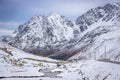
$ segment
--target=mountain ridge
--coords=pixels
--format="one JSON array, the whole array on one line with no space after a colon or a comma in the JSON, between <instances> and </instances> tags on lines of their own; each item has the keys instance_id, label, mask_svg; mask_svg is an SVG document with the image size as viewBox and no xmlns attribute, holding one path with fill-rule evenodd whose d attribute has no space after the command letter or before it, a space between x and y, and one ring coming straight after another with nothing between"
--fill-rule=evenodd
<instances>
[{"instance_id":1,"label":"mountain ridge","mask_svg":"<svg viewBox=\"0 0 120 80\"><path fill-rule=\"evenodd\" d=\"M42 55L46 56L55 52L61 49L59 48L64 45L65 44L66 44L73 39L74 39L75 36L74 33L75 32L73 28L74 25L73 22L67 19L63 16L61 16L56 13L52 13L47 16L35 16L31 18L28 22L22 25L20 25L16 33L17 33L15 37L14 37L9 41L7 42L11 45L18 48L28 52L32 52L32 53L40 55L42 54Z\"/></svg>"},{"instance_id":2,"label":"mountain ridge","mask_svg":"<svg viewBox=\"0 0 120 80\"><path fill-rule=\"evenodd\" d=\"M100 54L102 56L106 55L105 54L104 48L105 46L101 45L103 44L101 43L106 44L101 41L104 39L98 39L103 35L107 35L112 37L112 32L116 35L117 35L118 35L118 36L116 36L116 39L114 37L113 41L114 40L118 39L117 38L119 39L119 29L119 25L120 17L118 13L120 13L120 6L116 6L119 4L117 3L111 4L109 3L102 7L97 7L98 8L92 9L88 11L77 19L76 22L81 21L78 23L82 24L83 21L83 23L82 28L84 28L83 32L82 29L80 34L77 39L76 39L74 44L67 45L70 47L71 46L73 47L69 48L68 50L66 46L63 50L64 51L59 51L59 52L49 56L56 59L61 59L61 58L66 60L66 59L70 58L68 59L77 59L88 58L88 59L90 58L95 59L95 58L99 53L99 57L96 58L99 59L100 59ZM114 52L115 51L111 52L108 51L112 51L108 49L107 54L110 59L119 60L120 59L119 56L119 50L116 50L117 48L115 49L116 51L115 54L113 54ZM93 16L93 13L98 13L99 12L101 8L102 8L103 12L105 10L107 11L103 13L104 16L99 17L98 16L100 15L96 15L94 14ZM110 49L114 49L114 47L112 47L113 45L116 46L114 45L118 46L116 45L118 44L112 44L112 40L111 39L111 43L109 43L111 46L112 48ZM99 48L96 51L97 46L103 47L103 49ZM88 22L87 21L92 23L89 25L85 22ZM117 59L115 59L115 56L118 56ZM80 24L79 27L81 30L81 25ZM110 57L110 55L114 55L113 56L114 57ZM109 13L109 8L110 8L111 11ZM98 18L97 21L95 17L98 17ZM92 57L89 57L89 55L92 55ZM96 44L98 41L99 43L100 44ZM103 50L101 51L101 53L99 49ZM105 58L106 57L101 57L101 58ZM120 42L118 41L117 41L118 43ZM109 7L107 6L111 6ZM113 25L113 29L112 27ZM95 43L96 45L94 45ZM95 54L96 56L94 56ZM78 20L79 19L81 20ZM109 29L106 29L107 28ZM92 48L93 47L95 48Z\"/></svg>"},{"instance_id":3,"label":"mountain ridge","mask_svg":"<svg viewBox=\"0 0 120 80\"><path fill-rule=\"evenodd\" d=\"M82 49L83 50L86 49L85 54L87 53L88 54L86 51L88 51L89 52L88 46L90 46L89 42L90 43L94 43L95 45L96 41L94 40L99 39L99 37L102 35L106 35L107 33L114 32L114 29L119 29L120 13L120 3L109 3L101 7L97 7L93 9L91 9L84 14L77 18L76 21L71 21L63 16L61 16L58 14L53 12L47 16L35 16L33 17L24 24L19 26L19 28L17 32L16 31L16 36L11 39L8 43L11 45L28 52L31 52L38 55L48 56L52 58L59 59L67 59L75 55L80 53L83 54ZM119 33L119 30L116 30L116 32L115 34ZM82 57L86 57L87 59L87 55L83 56L79 56ZM97 41L102 43L101 41ZM108 29L104 28L107 27ZM83 42L88 41L85 43ZM111 26L115 27L113 28ZM110 33L109 37L111 35ZM92 44L91 47L93 47Z\"/></svg>"}]
</instances>

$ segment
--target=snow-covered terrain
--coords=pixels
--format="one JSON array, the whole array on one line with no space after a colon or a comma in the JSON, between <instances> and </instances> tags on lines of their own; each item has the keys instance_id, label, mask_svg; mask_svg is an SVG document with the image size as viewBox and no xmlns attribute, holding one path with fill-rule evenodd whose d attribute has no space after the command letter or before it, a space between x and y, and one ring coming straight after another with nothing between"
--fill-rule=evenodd
<instances>
[{"instance_id":1,"label":"snow-covered terrain","mask_svg":"<svg viewBox=\"0 0 120 80\"><path fill-rule=\"evenodd\" d=\"M120 13L119 15L120 11L120 3L110 3L106 4L106 5L102 7L98 7L93 9L91 9L84 14L82 15L78 18L77 17L76 24L79 25L81 32L82 32L88 29L88 28L92 28L92 26L90 25L97 23L101 20L103 22L115 21L119 21L120 19Z\"/></svg>"},{"instance_id":2,"label":"snow-covered terrain","mask_svg":"<svg viewBox=\"0 0 120 80\"><path fill-rule=\"evenodd\" d=\"M53 12L47 16L36 16L32 17L29 21L24 24L19 26L19 27L12 36L6 37L3 41L7 42L11 45L27 52L31 52L31 53L44 56L48 56L52 58L59 59L65 59L65 60L69 58L71 59L82 58L98 58L96 59L106 58L106 57L111 59L118 60L120 59L119 41L120 35L120 9L120 3L109 3L104 6L100 7L97 7L93 9L91 9L84 14L77 18L76 21L72 21L68 19L63 16L60 16L60 15Z\"/></svg>"},{"instance_id":3,"label":"snow-covered terrain","mask_svg":"<svg viewBox=\"0 0 120 80\"><path fill-rule=\"evenodd\" d=\"M55 13L51 13L50 15L46 16L36 16L32 17L29 21L24 24L19 26L18 30L15 31L12 36L4 36L0 38L4 41L0 41L0 79L7 80L62 80L120 80L120 44L120 9L120 3L109 3L102 7L98 7L94 9L92 9L88 11L84 14L79 17L76 21L71 21L63 16L61 16ZM52 58L65 60L67 61L55 60L50 58ZM48 57L41 57L43 56L47 56ZM42 56L38 56L38 55L42 55ZM27 52L32 52L30 53ZM33 54L38 54L36 55Z\"/></svg>"},{"instance_id":4,"label":"snow-covered terrain","mask_svg":"<svg viewBox=\"0 0 120 80\"><path fill-rule=\"evenodd\" d=\"M45 16L36 16L32 17L29 21L24 24L19 26L18 31L17 29L15 34L16 34L13 38L8 41L9 44L25 51L40 55L45 55L43 56L49 55L53 53L55 53L55 52L60 50L60 46L61 47L66 44L76 36L79 31L76 27L73 21L71 21L67 19L63 16L61 16L53 12L53 13L49 14L51 15Z\"/></svg>"},{"instance_id":5,"label":"snow-covered terrain","mask_svg":"<svg viewBox=\"0 0 120 80\"><path fill-rule=\"evenodd\" d=\"M0 77L5 76L7 77L12 76L43 76L44 74L40 72L39 73L39 69L43 69L50 68L48 69L55 68L58 62L60 63L60 61L58 61L51 59L43 57L38 56L28 53L25 52L10 46L11 45L9 45L5 43L0 41Z\"/></svg>"},{"instance_id":6,"label":"snow-covered terrain","mask_svg":"<svg viewBox=\"0 0 120 80\"><path fill-rule=\"evenodd\" d=\"M70 59L76 58L74 59L83 57L90 58L94 58L98 59L105 58L117 60L120 60L120 52L119 54L120 50L119 48L120 46L119 47L120 39L120 26L115 24L113 25L108 26L110 25L108 25L100 26L91 31L89 31L81 37L81 38L78 42L73 49L73 50L75 49L80 51L75 55L71 57L73 58Z\"/></svg>"},{"instance_id":7,"label":"snow-covered terrain","mask_svg":"<svg viewBox=\"0 0 120 80\"><path fill-rule=\"evenodd\" d=\"M118 3L109 3L102 7L98 7L94 9L92 9L88 11L84 14L78 18L77 17L76 23L79 27L81 31L81 32L78 37L74 39L74 42L70 43L67 45L62 49L64 51L60 51L54 54L50 55L50 57L58 59L80 59L84 58L101 59L108 59L115 60L119 61L120 59L120 51L119 47L120 39L120 13L120 4Z\"/></svg>"},{"instance_id":8,"label":"snow-covered terrain","mask_svg":"<svg viewBox=\"0 0 120 80\"><path fill-rule=\"evenodd\" d=\"M28 53L24 52L20 50L10 46L7 44L3 42L0 42L0 79L5 80L119 80L120 78L120 72L119 74L120 69L120 65L118 64L103 62L92 60L85 60L79 61L75 60L67 61L58 61L43 57L38 56Z\"/></svg>"},{"instance_id":9,"label":"snow-covered terrain","mask_svg":"<svg viewBox=\"0 0 120 80\"><path fill-rule=\"evenodd\" d=\"M102 12L104 12L103 16L99 19L90 25L88 27L79 37L79 40L77 41L75 46L70 50L78 50L77 54L71 57L70 59L77 58L83 58L81 57L88 58L101 59L108 58L106 59L111 59L119 61L120 59L120 51L119 47L120 47L119 45L120 41L120 21L119 23L120 19L119 15L120 11L120 4L118 3L110 3L112 4L107 4L103 7L99 8L100 7L93 9L93 11L91 12L95 13L102 10ZM92 21L97 18L88 15L91 14L87 12L85 15L89 16L86 18L91 21ZM79 16L78 20L80 18ZM90 18L92 17L93 19Z\"/></svg>"}]
</instances>

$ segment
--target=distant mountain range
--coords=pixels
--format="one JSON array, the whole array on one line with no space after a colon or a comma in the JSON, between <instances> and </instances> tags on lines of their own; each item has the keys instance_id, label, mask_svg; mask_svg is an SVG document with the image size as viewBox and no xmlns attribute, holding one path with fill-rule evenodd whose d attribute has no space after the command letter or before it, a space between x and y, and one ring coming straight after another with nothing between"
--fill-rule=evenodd
<instances>
[{"instance_id":1,"label":"distant mountain range","mask_svg":"<svg viewBox=\"0 0 120 80\"><path fill-rule=\"evenodd\" d=\"M8 43L13 46L25 51L28 52L39 55L46 56L57 59L73 59L92 58L96 59L107 58L116 60L120 60L120 51L119 47L120 41L120 3L109 3L102 7L98 7L93 9L91 9L84 14L80 16L74 21L72 21L66 18L65 17L55 13L54 12L47 16L36 16L32 17L29 21L24 24L19 26L18 31L17 29L14 33L14 35L8 37L8 36L3 38L2 40Z\"/></svg>"}]
</instances>

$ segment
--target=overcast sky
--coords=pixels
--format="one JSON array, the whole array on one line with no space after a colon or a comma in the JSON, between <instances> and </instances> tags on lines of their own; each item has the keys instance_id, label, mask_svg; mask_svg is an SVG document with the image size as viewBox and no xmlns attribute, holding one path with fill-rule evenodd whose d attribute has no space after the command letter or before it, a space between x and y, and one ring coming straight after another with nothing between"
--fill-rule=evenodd
<instances>
[{"instance_id":1,"label":"overcast sky","mask_svg":"<svg viewBox=\"0 0 120 80\"><path fill-rule=\"evenodd\" d=\"M38 15L47 15L51 13L51 12L55 12L61 15L63 15L70 19L74 20L79 16L86 12L87 11L92 8L96 8L95 7L106 5L104 4L114 2L119 2L120 0L0 0L0 34L6 34L6 33L8 34L12 32L13 31L18 28L18 25L22 24L28 20L33 16Z\"/></svg>"}]
</instances>

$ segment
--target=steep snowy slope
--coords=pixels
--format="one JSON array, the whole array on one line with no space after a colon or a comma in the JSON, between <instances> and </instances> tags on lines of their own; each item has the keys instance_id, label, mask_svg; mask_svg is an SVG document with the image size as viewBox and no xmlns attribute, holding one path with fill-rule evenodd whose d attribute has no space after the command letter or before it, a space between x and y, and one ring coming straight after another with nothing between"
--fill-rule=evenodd
<instances>
[{"instance_id":1,"label":"steep snowy slope","mask_svg":"<svg viewBox=\"0 0 120 80\"><path fill-rule=\"evenodd\" d=\"M39 73L39 69L49 68L53 68L57 66L55 65L59 62L60 64L60 61L53 60L45 57L42 57L38 56L28 53L25 52L15 48L5 43L0 41L0 79L4 76L8 77L9 76L41 76L44 74L40 72Z\"/></svg>"},{"instance_id":2,"label":"steep snowy slope","mask_svg":"<svg viewBox=\"0 0 120 80\"><path fill-rule=\"evenodd\" d=\"M69 59L79 58L83 58L81 57L88 58L99 58L97 59L105 58L107 57L111 59L118 60L120 59L119 49L119 45L120 29L119 24L120 26L120 3L109 3L102 7L98 7L94 9L92 9L88 11L84 14L78 18L77 18L76 22L72 21L69 20L64 17L59 15L55 13L51 13L51 14L45 17L46 16L36 16L32 18L26 23L25 24L20 26L15 35L16 36L11 39L7 39L10 41L8 43L11 45L28 52L32 52L32 53L41 55L46 56L57 59L68 59L69 57L73 57Z\"/></svg>"},{"instance_id":3,"label":"steep snowy slope","mask_svg":"<svg viewBox=\"0 0 120 80\"><path fill-rule=\"evenodd\" d=\"M91 10L89 11L85 14L83 15L87 15L87 17L83 19L87 19L90 23L91 21L91 24L86 26L88 26L88 29L84 29L86 30L78 37L80 38L76 44L75 47L70 50L70 51L73 50L71 51L76 51L76 53L71 53L73 54L77 54L70 59L77 58L83 58L81 57L88 58L98 58L96 59L107 58L116 60L120 60L120 51L119 46L120 48L119 44L120 42L119 38L120 40L120 25L119 27L120 23L120 4L118 3L112 3L110 4L106 4L104 7L92 9L92 13L90 12ZM95 16L99 16L100 15L95 15L100 11L102 11L103 17L102 15L99 19ZM94 17L93 15L92 17L90 14L94 15L92 14L95 13ZM80 19L80 18L81 17L77 18ZM78 19L77 22L79 22ZM86 22L85 23L86 25Z\"/></svg>"},{"instance_id":4,"label":"steep snowy slope","mask_svg":"<svg viewBox=\"0 0 120 80\"><path fill-rule=\"evenodd\" d=\"M120 13L119 15L120 11L120 3L110 3L106 4L106 5L102 7L98 7L94 9L92 9L88 11L84 14L78 18L77 17L76 24L79 25L81 32L85 31L86 29L91 28L91 25L98 22L100 20L103 22L107 22L115 20L117 21L118 20L119 22L120 18Z\"/></svg>"},{"instance_id":5,"label":"steep snowy slope","mask_svg":"<svg viewBox=\"0 0 120 80\"><path fill-rule=\"evenodd\" d=\"M92 9L87 12L81 16L76 20L76 24L79 25L81 32L79 36L71 43L70 43L62 48L62 51L60 51L54 54L50 55L51 58L60 59L65 59L65 60L71 57L73 57L69 59L87 58L98 58L96 59L106 58L106 57L111 59L118 60L120 59L119 39L120 37L120 4L118 3L111 3L107 4L103 7L98 7L94 9Z\"/></svg>"},{"instance_id":6,"label":"steep snowy slope","mask_svg":"<svg viewBox=\"0 0 120 80\"><path fill-rule=\"evenodd\" d=\"M32 60L32 58L34 63L34 60L43 61L49 62L53 63L51 62L56 62L58 61L47 58L38 56L28 53L27 53L23 51L13 47L9 45L4 42L0 41L0 58L1 56L0 61L4 63L4 62L10 64L12 64L12 60L14 63L14 60L17 64L17 61L20 62L24 61L23 62L23 66L25 61L25 64L27 64L29 64L30 61L27 62L29 63L27 63L26 62L26 60Z\"/></svg>"},{"instance_id":7,"label":"steep snowy slope","mask_svg":"<svg viewBox=\"0 0 120 80\"><path fill-rule=\"evenodd\" d=\"M79 52L70 59L76 58L74 59L79 58L85 57L88 58L97 58L95 59L107 58L116 60L120 60L120 48L119 50L120 45L119 47L120 41L120 26L117 24L113 24L115 25L106 25L100 26L91 31L88 32L82 36L73 49L78 50L78 51Z\"/></svg>"},{"instance_id":8,"label":"steep snowy slope","mask_svg":"<svg viewBox=\"0 0 120 80\"><path fill-rule=\"evenodd\" d=\"M28 22L20 26L19 27L18 32L17 30L17 35L11 40L8 42L9 44L25 51L30 52L37 54L46 56L47 55L51 54L61 49L59 48L64 45L71 40L74 39L74 33L77 31L74 31L75 27L73 27L74 25L75 24L71 21L67 19L63 16L61 16L55 13L51 13L51 14L45 17L46 16L35 16L31 18Z\"/></svg>"}]
</instances>

